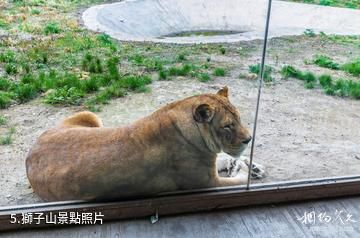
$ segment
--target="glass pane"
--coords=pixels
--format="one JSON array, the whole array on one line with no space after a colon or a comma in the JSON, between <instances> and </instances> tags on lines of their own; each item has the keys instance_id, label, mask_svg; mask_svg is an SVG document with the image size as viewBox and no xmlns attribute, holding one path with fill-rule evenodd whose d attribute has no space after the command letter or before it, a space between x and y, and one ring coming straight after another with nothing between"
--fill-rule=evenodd
<instances>
[{"instance_id":1,"label":"glass pane","mask_svg":"<svg viewBox=\"0 0 360 238\"><path fill-rule=\"evenodd\" d=\"M90 7L90 3L101 1L48 1L34 4L30 1L10 1L5 4L0 16L0 123L1 144L0 149L0 206L41 202L45 200L85 199L94 197L92 193L97 193L106 198L155 194L161 192L202 187L245 184L247 177L245 160L235 160L232 156L238 156L249 144L257 94L257 77L266 11L266 1L259 3L251 1L188 1L168 0L160 1L147 0L119 2ZM243 177L218 180L215 165L215 153L221 150L228 152L220 154L221 176L235 176L240 168ZM138 123L137 120L174 101L191 96L196 96L169 107ZM85 110L93 111L109 129L98 128L102 123L91 114L82 114L69 118L76 113ZM229 88L230 106L224 90L215 96L226 84ZM75 13L87 8L79 19ZM241 122L235 108L240 109ZM198 96L210 92L212 96ZM249 147L243 153L249 155ZM30 186L27 174L32 182Z\"/></svg>"},{"instance_id":2,"label":"glass pane","mask_svg":"<svg viewBox=\"0 0 360 238\"><path fill-rule=\"evenodd\" d=\"M360 135L359 131L360 103L359 57L360 53L360 11L346 8L360 8L359 4L353 3L349 5L344 1L325 1L337 7L317 6L318 0L313 4L294 3L289 1L274 1L270 27L270 34L273 38L269 41L267 56L268 71L265 75L265 85L262 96L258 130L255 161L264 164L268 175L262 182L281 181L355 175L360 175Z\"/></svg>"}]
</instances>

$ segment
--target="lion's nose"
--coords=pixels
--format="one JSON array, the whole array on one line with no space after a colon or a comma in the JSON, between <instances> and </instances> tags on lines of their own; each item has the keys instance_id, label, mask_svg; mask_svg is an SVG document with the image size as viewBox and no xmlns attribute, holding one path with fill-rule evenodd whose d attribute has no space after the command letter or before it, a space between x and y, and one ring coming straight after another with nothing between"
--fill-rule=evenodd
<instances>
[{"instance_id":1,"label":"lion's nose","mask_svg":"<svg viewBox=\"0 0 360 238\"><path fill-rule=\"evenodd\" d=\"M242 142L242 143L247 144L252 140L252 138L250 135L248 138L243 141Z\"/></svg>"}]
</instances>

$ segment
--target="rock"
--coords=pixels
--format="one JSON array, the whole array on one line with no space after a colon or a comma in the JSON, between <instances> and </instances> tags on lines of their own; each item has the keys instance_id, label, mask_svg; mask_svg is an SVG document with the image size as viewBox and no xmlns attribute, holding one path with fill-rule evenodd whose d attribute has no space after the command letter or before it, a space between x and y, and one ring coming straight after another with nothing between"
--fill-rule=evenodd
<instances>
[{"instance_id":1,"label":"rock","mask_svg":"<svg viewBox=\"0 0 360 238\"><path fill-rule=\"evenodd\" d=\"M33 36L32 35L28 33L23 33L23 32L20 34L18 34L19 40L22 41L31 41L33 40Z\"/></svg>"},{"instance_id":2,"label":"rock","mask_svg":"<svg viewBox=\"0 0 360 238\"><path fill-rule=\"evenodd\" d=\"M208 86L210 87L208 88L212 89L219 90L223 88L225 86L223 85L217 84L213 84Z\"/></svg>"},{"instance_id":3,"label":"rock","mask_svg":"<svg viewBox=\"0 0 360 238\"><path fill-rule=\"evenodd\" d=\"M50 89L46 91L43 95L44 96L46 96L56 91L54 90L56 89Z\"/></svg>"},{"instance_id":4,"label":"rock","mask_svg":"<svg viewBox=\"0 0 360 238\"><path fill-rule=\"evenodd\" d=\"M250 73L246 75L246 79L251 80L257 79L258 75L254 73Z\"/></svg>"}]
</instances>

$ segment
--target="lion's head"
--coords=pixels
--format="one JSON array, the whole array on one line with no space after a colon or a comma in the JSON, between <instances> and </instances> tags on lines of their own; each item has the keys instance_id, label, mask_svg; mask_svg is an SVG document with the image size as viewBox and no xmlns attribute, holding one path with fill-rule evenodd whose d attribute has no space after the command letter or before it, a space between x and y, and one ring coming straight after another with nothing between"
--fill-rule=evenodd
<instances>
[{"instance_id":1,"label":"lion's head","mask_svg":"<svg viewBox=\"0 0 360 238\"><path fill-rule=\"evenodd\" d=\"M234 157L239 157L245 149L252 138L247 129L243 126L240 118L240 114L237 108L231 104L228 98L228 88L225 87L216 93L218 94L207 94L206 100L194 106L193 111L193 116L202 136L208 147L213 152L218 153L222 151Z\"/></svg>"}]
</instances>

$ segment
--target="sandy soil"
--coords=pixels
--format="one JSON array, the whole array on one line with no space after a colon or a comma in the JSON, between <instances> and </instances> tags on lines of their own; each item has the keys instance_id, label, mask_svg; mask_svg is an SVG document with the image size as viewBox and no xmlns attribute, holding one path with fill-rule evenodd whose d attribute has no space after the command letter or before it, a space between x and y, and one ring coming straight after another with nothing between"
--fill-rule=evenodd
<instances>
[{"instance_id":1,"label":"sandy soil","mask_svg":"<svg viewBox=\"0 0 360 238\"><path fill-rule=\"evenodd\" d=\"M276 82L265 86L263 91L256 143L255 161L266 166L267 178L256 182L267 182L360 174L360 133L359 129L360 115L360 101L327 96L319 90L306 90L300 82L292 79L288 80L281 80L279 75L275 75ZM224 56L213 56L212 59L221 65L237 65L227 77L217 78L208 83L202 83L198 81L181 78L171 81L155 81L151 86L151 91L147 93L131 94L126 97L114 100L98 114L103 119L105 126L122 126L150 113L159 107L172 101L196 94L208 92L215 92L221 85L229 85L231 92L231 100L242 112L243 120L252 130L257 90L255 81L237 78L240 72L246 72L248 65L258 62L261 48L260 42L256 42L233 44L234 52L230 52ZM9 125L17 127L13 144L8 146L0 146L0 205L9 205L35 203L41 201L33 192L26 178L25 167L25 157L37 137L45 130L55 125L63 118L83 108L77 107L54 107L45 105L37 100L26 104L14 106L0 112L8 118ZM315 39L290 40L286 39L276 39L270 41L268 63L276 68L285 63L291 64L317 72L328 72L312 65L305 65L302 60L311 58L316 52L322 52L334 57L338 62L344 62L351 54L360 55L360 49L346 45L321 44ZM240 47L256 47L246 57L233 53ZM341 76L345 73L339 71L334 74ZM249 155L249 148L244 154Z\"/></svg>"}]
</instances>

